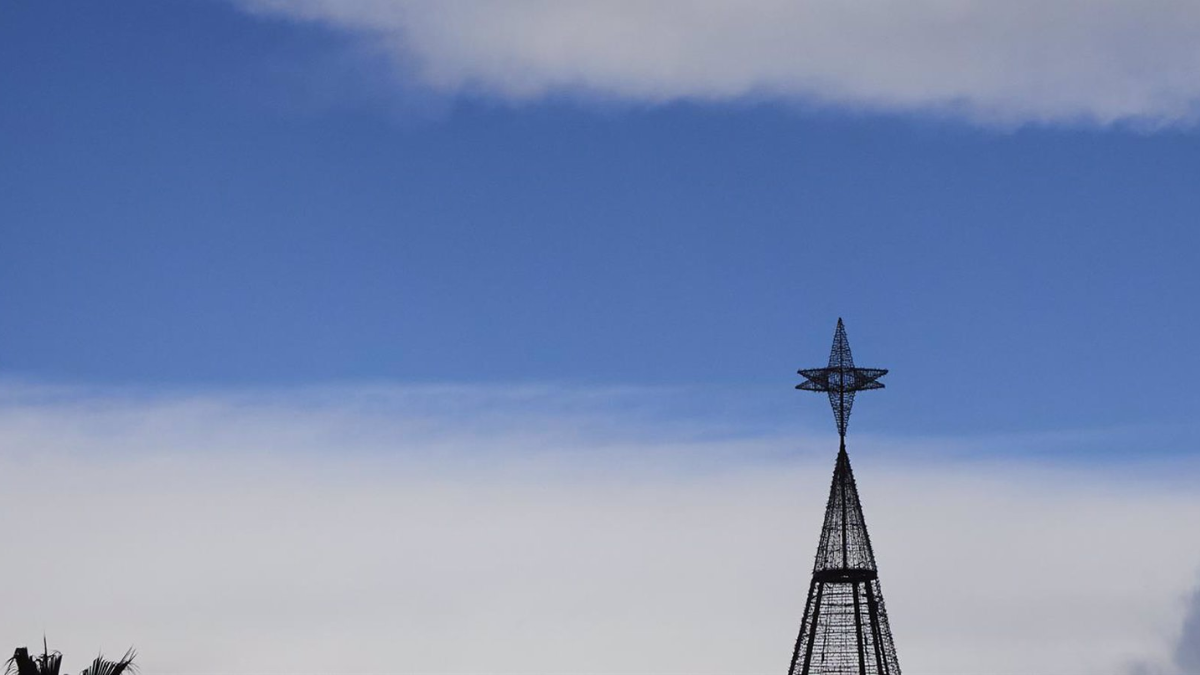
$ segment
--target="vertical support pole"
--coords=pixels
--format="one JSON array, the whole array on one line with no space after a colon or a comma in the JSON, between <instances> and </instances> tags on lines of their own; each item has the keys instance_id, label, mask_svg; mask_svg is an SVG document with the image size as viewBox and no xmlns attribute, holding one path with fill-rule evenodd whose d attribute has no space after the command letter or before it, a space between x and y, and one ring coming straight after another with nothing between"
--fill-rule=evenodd
<instances>
[{"instance_id":1,"label":"vertical support pole","mask_svg":"<svg viewBox=\"0 0 1200 675\"><path fill-rule=\"evenodd\" d=\"M799 634L797 638L789 668L789 675L800 675L795 671L800 655L800 651L801 647L804 643L804 637L808 629L808 621L813 618L810 614L813 610L813 600L818 582L814 578L810 583L810 587L808 593Z\"/></svg>"},{"instance_id":2,"label":"vertical support pole","mask_svg":"<svg viewBox=\"0 0 1200 675\"><path fill-rule=\"evenodd\" d=\"M835 485L834 489L839 490L841 498L841 527L842 569L848 569L848 503L845 481L845 472L842 472L841 476L843 484ZM845 438L843 434L840 440L840 450L837 462L838 466L835 471L842 470L841 466L842 462L848 462L845 449Z\"/></svg>"},{"instance_id":3,"label":"vertical support pole","mask_svg":"<svg viewBox=\"0 0 1200 675\"><path fill-rule=\"evenodd\" d=\"M813 608L812 621L810 627L808 642L806 649L802 668L799 674L794 675L809 675L809 671L818 623L821 604L821 599L823 594L824 582L814 581L817 586L817 592L813 604Z\"/></svg>"},{"instance_id":4,"label":"vertical support pole","mask_svg":"<svg viewBox=\"0 0 1200 675\"><path fill-rule=\"evenodd\" d=\"M871 582L867 582L864 586L866 591L870 623L877 666L877 672L881 675L890 675L890 666L884 657L882 638L882 632L880 627L878 605Z\"/></svg>"},{"instance_id":5,"label":"vertical support pole","mask_svg":"<svg viewBox=\"0 0 1200 675\"><path fill-rule=\"evenodd\" d=\"M866 667L864 638L859 587L859 581L851 582L853 593L853 598L859 667L859 671L860 675L866 675Z\"/></svg>"}]
</instances>

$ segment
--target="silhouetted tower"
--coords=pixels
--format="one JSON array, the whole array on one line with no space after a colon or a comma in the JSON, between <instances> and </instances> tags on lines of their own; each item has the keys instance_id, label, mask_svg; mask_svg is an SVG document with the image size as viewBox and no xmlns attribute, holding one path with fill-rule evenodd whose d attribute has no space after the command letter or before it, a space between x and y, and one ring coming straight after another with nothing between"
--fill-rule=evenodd
<instances>
[{"instance_id":1,"label":"silhouetted tower","mask_svg":"<svg viewBox=\"0 0 1200 675\"><path fill-rule=\"evenodd\" d=\"M884 388L878 380L888 370L855 368L843 324L839 318L827 368L799 370L806 379L797 389L828 393L840 437L840 445L805 609L788 675L901 675L887 618L875 560L845 444L846 429L856 391Z\"/></svg>"}]
</instances>

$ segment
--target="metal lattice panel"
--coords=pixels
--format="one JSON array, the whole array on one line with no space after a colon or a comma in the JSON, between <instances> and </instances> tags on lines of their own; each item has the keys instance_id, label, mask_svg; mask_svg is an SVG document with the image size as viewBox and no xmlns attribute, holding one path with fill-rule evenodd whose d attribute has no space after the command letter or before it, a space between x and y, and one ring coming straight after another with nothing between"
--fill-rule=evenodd
<instances>
[{"instance_id":1,"label":"metal lattice panel","mask_svg":"<svg viewBox=\"0 0 1200 675\"><path fill-rule=\"evenodd\" d=\"M790 669L788 675L901 675L891 634L875 561L848 455L843 446L838 454L807 602Z\"/></svg>"},{"instance_id":2,"label":"metal lattice panel","mask_svg":"<svg viewBox=\"0 0 1200 675\"><path fill-rule=\"evenodd\" d=\"M823 582L814 580L810 586L808 608L788 675L899 675L900 671L878 579L848 582Z\"/></svg>"},{"instance_id":3,"label":"metal lattice panel","mask_svg":"<svg viewBox=\"0 0 1200 675\"><path fill-rule=\"evenodd\" d=\"M800 370L806 381L797 388L828 393L841 440L806 604L788 675L901 675L885 607L875 559L845 443L846 428L855 393L862 390L883 388L877 379L888 372L883 369L855 368L843 324L839 318L828 368Z\"/></svg>"},{"instance_id":4,"label":"metal lattice panel","mask_svg":"<svg viewBox=\"0 0 1200 675\"><path fill-rule=\"evenodd\" d=\"M826 510L824 524L814 566L814 573L833 570L877 571L876 563L863 516L857 489L847 454L843 448L838 455Z\"/></svg>"}]
</instances>

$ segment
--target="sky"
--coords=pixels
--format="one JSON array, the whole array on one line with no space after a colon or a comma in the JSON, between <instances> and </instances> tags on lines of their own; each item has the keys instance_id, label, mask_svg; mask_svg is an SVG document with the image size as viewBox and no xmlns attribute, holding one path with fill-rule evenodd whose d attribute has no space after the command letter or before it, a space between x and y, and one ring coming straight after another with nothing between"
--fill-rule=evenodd
<instances>
[{"instance_id":1,"label":"sky","mask_svg":"<svg viewBox=\"0 0 1200 675\"><path fill-rule=\"evenodd\" d=\"M30 606L29 616L0 618L0 636L32 645L44 630L71 658L138 645L147 672L758 673L781 669L793 643L837 437L822 399L793 391L797 368L823 365L837 318L844 318L858 365L891 369L884 391L861 395L849 441L905 670L973 675L1200 675L1200 543L1190 534L1200 510L1197 409L1200 174L1200 6L1175 0L1071 2L716 1L131 0L107 2L0 2L0 521L29 551L0 576L0 591ZM1062 585L1046 584L1046 568L1075 571Z\"/></svg>"}]
</instances>

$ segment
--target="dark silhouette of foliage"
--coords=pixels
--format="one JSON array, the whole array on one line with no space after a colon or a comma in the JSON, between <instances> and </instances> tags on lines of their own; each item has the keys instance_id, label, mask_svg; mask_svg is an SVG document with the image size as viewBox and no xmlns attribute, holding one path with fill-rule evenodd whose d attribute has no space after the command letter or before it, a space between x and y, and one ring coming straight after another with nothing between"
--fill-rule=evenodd
<instances>
[{"instance_id":1,"label":"dark silhouette of foliage","mask_svg":"<svg viewBox=\"0 0 1200 675\"><path fill-rule=\"evenodd\" d=\"M12 658L7 661L5 675L59 675L63 655L57 651L50 653L44 638L44 645L43 654L39 656L31 656L25 646L16 649Z\"/></svg>"},{"instance_id":2,"label":"dark silhouette of foliage","mask_svg":"<svg viewBox=\"0 0 1200 675\"><path fill-rule=\"evenodd\" d=\"M131 647L122 658L116 661L105 660L102 655L98 655L91 666L80 673L80 675L121 675L127 671L131 673L135 671L133 664L133 660L136 655L136 653Z\"/></svg>"},{"instance_id":3,"label":"dark silhouette of foliage","mask_svg":"<svg viewBox=\"0 0 1200 675\"><path fill-rule=\"evenodd\" d=\"M13 657L6 662L5 675L59 675L62 661L62 654L57 651L50 653L44 639L43 654L32 657L26 647L16 648ZM120 675L137 672L133 663L136 653L131 647L122 658L116 661L107 660L102 655L98 655L91 665L80 673L80 675Z\"/></svg>"}]
</instances>

